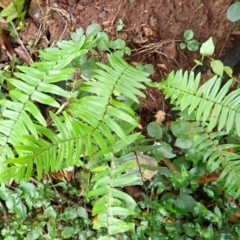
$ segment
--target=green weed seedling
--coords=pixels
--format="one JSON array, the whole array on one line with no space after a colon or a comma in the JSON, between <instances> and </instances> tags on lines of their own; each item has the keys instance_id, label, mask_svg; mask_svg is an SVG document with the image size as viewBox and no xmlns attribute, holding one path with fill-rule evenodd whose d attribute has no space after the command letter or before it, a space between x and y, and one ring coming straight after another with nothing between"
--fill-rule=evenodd
<instances>
[{"instance_id":1,"label":"green weed seedling","mask_svg":"<svg viewBox=\"0 0 240 240\"><path fill-rule=\"evenodd\" d=\"M122 19L119 19L117 23L117 28L116 26L117 31L119 31L123 30L124 26L125 26Z\"/></svg>"},{"instance_id":2,"label":"green weed seedling","mask_svg":"<svg viewBox=\"0 0 240 240\"><path fill-rule=\"evenodd\" d=\"M196 65L202 65L204 57L208 57L210 60L210 65L213 72L214 73L219 76L222 77L226 74L231 78L232 78L232 75L233 71L231 67L227 66L224 65L222 61L218 59L214 59L212 56L214 54L215 48L215 46L212 37L209 38L209 39L202 44L200 48L200 52L202 56L202 60L201 61L195 60Z\"/></svg>"},{"instance_id":3,"label":"green weed seedling","mask_svg":"<svg viewBox=\"0 0 240 240\"><path fill-rule=\"evenodd\" d=\"M182 50L187 48L188 50L193 51L197 51L199 48L199 42L193 39L194 33L191 29L184 31L184 42L181 42L179 45Z\"/></svg>"},{"instance_id":4,"label":"green weed seedling","mask_svg":"<svg viewBox=\"0 0 240 240\"><path fill-rule=\"evenodd\" d=\"M239 20L240 18L240 2L238 1L230 5L227 11L227 17L230 21L235 22Z\"/></svg>"}]
</instances>

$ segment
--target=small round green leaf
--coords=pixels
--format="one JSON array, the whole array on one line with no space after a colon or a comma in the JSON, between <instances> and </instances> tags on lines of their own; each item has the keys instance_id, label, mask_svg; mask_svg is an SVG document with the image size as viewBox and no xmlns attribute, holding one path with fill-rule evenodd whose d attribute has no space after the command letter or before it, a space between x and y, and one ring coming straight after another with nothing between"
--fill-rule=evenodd
<instances>
[{"instance_id":1,"label":"small round green leaf","mask_svg":"<svg viewBox=\"0 0 240 240\"><path fill-rule=\"evenodd\" d=\"M70 33L71 38L75 41L80 41L84 33L83 29L81 27L74 32Z\"/></svg>"},{"instance_id":2,"label":"small round green leaf","mask_svg":"<svg viewBox=\"0 0 240 240\"><path fill-rule=\"evenodd\" d=\"M34 240L39 239L40 233L37 231L33 229L34 230L32 230L29 232L28 232L26 240Z\"/></svg>"},{"instance_id":3,"label":"small round green leaf","mask_svg":"<svg viewBox=\"0 0 240 240\"><path fill-rule=\"evenodd\" d=\"M176 143L175 141L175 146L176 146L182 149L186 149L190 148L193 144L193 141L191 139L181 138L177 138Z\"/></svg>"},{"instance_id":4,"label":"small round green leaf","mask_svg":"<svg viewBox=\"0 0 240 240\"><path fill-rule=\"evenodd\" d=\"M117 38L114 42L115 44L115 48L118 49L123 49L124 48L126 44L124 40L118 38L118 40Z\"/></svg>"},{"instance_id":5,"label":"small round green leaf","mask_svg":"<svg viewBox=\"0 0 240 240\"><path fill-rule=\"evenodd\" d=\"M97 36L98 40L99 39L97 43L97 47L100 49L98 50L107 51L109 50L109 39L107 34L103 32L99 32Z\"/></svg>"},{"instance_id":6,"label":"small round green leaf","mask_svg":"<svg viewBox=\"0 0 240 240\"><path fill-rule=\"evenodd\" d=\"M94 24L89 25L86 30L86 35L89 36L90 34L94 36L96 36L100 30L100 25L96 23L92 23Z\"/></svg>"},{"instance_id":7,"label":"small round green leaf","mask_svg":"<svg viewBox=\"0 0 240 240\"><path fill-rule=\"evenodd\" d=\"M146 64L142 67L144 67L143 71L149 74L153 74L154 73L154 69L152 64Z\"/></svg>"},{"instance_id":8,"label":"small round green leaf","mask_svg":"<svg viewBox=\"0 0 240 240\"><path fill-rule=\"evenodd\" d=\"M156 142L154 146L160 146L155 150L153 151L156 157L157 157L161 158L162 156L166 158L173 158L177 155L172 152L172 147L168 144L165 142L160 142L162 143Z\"/></svg>"},{"instance_id":9,"label":"small round green leaf","mask_svg":"<svg viewBox=\"0 0 240 240\"><path fill-rule=\"evenodd\" d=\"M180 49L182 49L182 50L186 48L186 43L182 42L179 44Z\"/></svg>"},{"instance_id":10,"label":"small round green leaf","mask_svg":"<svg viewBox=\"0 0 240 240\"><path fill-rule=\"evenodd\" d=\"M200 53L205 56L210 56L214 53L215 47L211 36L207 41L203 43L200 49Z\"/></svg>"},{"instance_id":11,"label":"small round green leaf","mask_svg":"<svg viewBox=\"0 0 240 240\"><path fill-rule=\"evenodd\" d=\"M184 231L186 234L187 235L190 237L193 237L197 235L197 233L195 229L195 225L192 223L186 223L182 225L184 226L183 227Z\"/></svg>"},{"instance_id":12,"label":"small round green leaf","mask_svg":"<svg viewBox=\"0 0 240 240\"><path fill-rule=\"evenodd\" d=\"M187 29L184 33L184 39L187 40L191 40L193 38L194 34L194 33L190 28L188 31Z\"/></svg>"},{"instance_id":13,"label":"small round green leaf","mask_svg":"<svg viewBox=\"0 0 240 240\"><path fill-rule=\"evenodd\" d=\"M224 66L224 70L228 76L232 78L233 71L231 67L227 66Z\"/></svg>"},{"instance_id":14,"label":"small round green leaf","mask_svg":"<svg viewBox=\"0 0 240 240\"><path fill-rule=\"evenodd\" d=\"M173 187L176 189L186 188L187 187L189 183L186 178L181 175L177 174L172 174L170 177Z\"/></svg>"},{"instance_id":15,"label":"small round green leaf","mask_svg":"<svg viewBox=\"0 0 240 240\"><path fill-rule=\"evenodd\" d=\"M190 126L188 122L181 121L179 120L180 121L176 121L171 124L171 130L175 137L180 138L187 138L189 129L190 129Z\"/></svg>"},{"instance_id":16,"label":"small round green leaf","mask_svg":"<svg viewBox=\"0 0 240 240\"><path fill-rule=\"evenodd\" d=\"M222 77L223 75L224 70L224 66L222 62L219 60L212 60L210 64L212 69L214 73Z\"/></svg>"},{"instance_id":17,"label":"small round green leaf","mask_svg":"<svg viewBox=\"0 0 240 240\"><path fill-rule=\"evenodd\" d=\"M123 50L126 55L130 56L131 54L131 49L129 47L125 47Z\"/></svg>"},{"instance_id":18,"label":"small round green leaf","mask_svg":"<svg viewBox=\"0 0 240 240\"><path fill-rule=\"evenodd\" d=\"M53 207L51 206L49 207L46 209L45 208L44 215L44 216L49 217L53 219L56 219L57 215L57 214Z\"/></svg>"},{"instance_id":19,"label":"small round green leaf","mask_svg":"<svg viewBox=\"0 0 240 240\"><path fill-rule=\"evenodd\" d=\"M124 24L121 18L120 20L119 18L117 26L117 31L121 31L124 27Z\"/></svg>"},{"instance_id":20,"label":"small round green leaf","mask_svg":"<svg viewBox=\"0 0 240 240\"><path fill-rule=\"evenodd\" d=\"M199 48L199 43L195 40L191 40L187 42L187 49L191 51L197 51Z\"/></svg>"},{"instance_id":21,"label":"small round green leaf","mask_svg":"<svg viewBox=\"0 0 240 240\"><path fill-rule=\"evenodd\" d=\"M179 157L174 160L173 163L174 168L178 170L179 172L183 166L185 169L189 169L191 165L190 161L188 161L185 157L181 156L183 157Z\"/></svg>"},{"instance_id":22,"label":"small round green leaf","mask_svg":"<svg viewBox=\"0 0 240 240\"><path fill-rule=\"evenodd\" d=\"M177 210L178 210L182 212L192 212L194 209L196 205L196 203L195 199L191 196L187 194L180 194L177 198L175 202L174 203L175 206Z\"/></svg>"},{"instance_id":23,"label":"small round green leaf","mask_svg":"<svg viewBox=\"0 0 240 240\"><path fill-rule=\"evenodd\" d=\"M14 207L14 211L15 213L18 217L23 219L27 217L27 209L23 202L21 201L19 201L15 203Z\"/></svg>"},{"instance_id":24,"label":"small round green leaf","mask_svg":"<svg viewBox=\"0 0 240 240\"><path fill-rule=\"evenodd\" d=\"M240 18L240 2L236 2L232 4L231 4L228 9L227 12L227 17L230 21L234 22L239 20Z\"/></svg>"},{"instance_id":25,"label":"small round green leaf","mask_svg":"<svg viewBox=\"0 0 240 240\"><path fill-rule=\"evenodd\" d=\"M74 233L74 228L70 227L65 227L61 233L61 235L63 238L64 239L68 239L72 237Z\"/></svg>"},{"instance_id":26,"label":"small round green leaf","mask_svg":"<svg viewBox=\"0 0 240 240\"><path fill-rule=\"evenodd\" d=\"M147 131L150 136L156 138L154 139L158 139L162 137L162 129L156 122L152 122L150 123L149 123L147 127Z\"/></svg>"}]
</instances>

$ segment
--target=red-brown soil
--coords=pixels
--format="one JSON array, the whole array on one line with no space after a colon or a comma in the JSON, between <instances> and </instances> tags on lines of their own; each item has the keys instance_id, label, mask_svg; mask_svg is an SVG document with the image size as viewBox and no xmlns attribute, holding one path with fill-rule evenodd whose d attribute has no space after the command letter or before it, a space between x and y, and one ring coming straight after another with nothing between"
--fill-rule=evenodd
<instances>
[{"instance_id":1,"label":"red-brown soil","mask_svg":"<svg viewBox=\"0 0 240 240\"><path fill-rule=\"evenodd\" d=\"M74 31L80 27L86 28L90 24L95 22L100 24L103 30L112 38L120 38L124 39L132 50L132 54L128 61L154 64L155 73L151 76L154 81L160 81L164 77L172 70L180 68L190 70L194 65L193 60L199 58L199 53L179 49L179 42L183 40L183 34L185 30L190 29L194 31L194 38L202 43L212 36L216 47L215 58L221 57L231 46L236 36L232 35L233 25L226 17L226 10L233 0L167 0L163 1L157 0L134 0L131 4L130 0L100 0L96 1L86 0L55 0L43 1L31 0L28 7L26 20L28 27L20 31L20 37L24 45L27 45L28 41L34 39L35 44L31 51L32 54L42 46L44 47L49 46L59 40L69 38L69 33ZM147 115L147 122L153 118L155 113L159 110L164 110L168 113L170 109L164 100L160 92L150 88L146 92L147 97L141 110L142 115ZM117 31L117 26L120 18L124 24L122 31ZM41 9L39 7L39 2L42 2Z\"/></svg>"}]
</instances>

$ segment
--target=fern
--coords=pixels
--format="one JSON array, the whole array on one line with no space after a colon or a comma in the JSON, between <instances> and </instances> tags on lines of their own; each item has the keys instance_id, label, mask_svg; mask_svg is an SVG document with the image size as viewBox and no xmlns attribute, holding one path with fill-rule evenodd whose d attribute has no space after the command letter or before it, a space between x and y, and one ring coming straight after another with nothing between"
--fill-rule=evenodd
<instances>
[{"instance_id":1,"label":"fern","mask_svg":"<svg viewBox=\"0 0 240 240\"><path fill-rule=\"evenodd\" d=\"M0 146L0 156L1 170L3 170L3 162L7 159L11 158L12 160L17 154L20 158L29 157L29 150L18 148L16 146L26 146L29 144L29 140L23 136L31 134L37 142L39 135L36 126L38 124L44 127L48 126L36 104L36 102L59 108L60 105L49 93L55 94L63 97L70 98L71 94L53 83L71 78L74 71L74 68L63 68L66 66L75 58L87 52L87 50L82 48L85 40L83 39L79 42L66 43L68 42L59 43L60 48L57 53L53 53L53 50L48 49L45 51L49 54L39 53L45 62L35 63L30 67L24 66L19 66L18 68L21 72L14 73L16 78L10 78L6 81L15 88L9 91L9 97L1 100L0 103L3 109L0 124L1 139ZM27 157L25 151L28 152ZM66 52L69 55L66 57ZM14 146L14 150L13 148L9 146Z\"/></svg>"},{"instance_id":2,"label":"fern","mask_svg":"<svg viewBox=\"0 0 240 240\"><path fill-rule=\"evenodd\" d=\"M58 43L58 48L49 48L40 52L41 62L34 63L31 67L19 66L20 72L14 73L15 77L7 80L14 88L9 91L9 98L2 99L0 103L3 108L0 126L1 137L0 146L0 156L1 170L0 181L5 181L14 176L18 182L24 178L28 181L31 176L33 167L36 164L38 179L42 179L43 173L56 171L71 165L81 165L80 157L84 156L98 159L114 151L118 151L134 141L139 137L139 133L131 134L131 130L139 125L138 124L135 114L130 107L114 97L115 91L122 94L136 102L138 96L144 96L140 89L146 88L142 83L151 81L145 77L148 75L137 70L125 62L122 58L109 54L109 66L99 63L92 80L83 84L80 89L91 94L76 100L71 93L60 88L55 83L66 80L71 79L76 69L69 67L73 60L86 53L91 47L95 46L95 35L90 34L86 40L84 35L80 41L63 41ZM54 130L50 130L37 106L37 103L46 104L55 108L60 108L60 104L50 94L59 95L72 101L61 114L50 113ZM120 140L124 142L119 145Z\"/></svg>"},{"instance_id":3,"label":"fern","mask_svg":"<svg viewBox=\"0 0 240 240\"><path fill-rule=\"evenodd\" d=\"M102 167L95 175L92 179L92 183L94 183L92 190L87 193L87 197L98 197L98 199L95 203L92 212L93 216L98 216L98 218L94 225L94 229L98 229L103 227L108 230L108 236L118 233L133 230L135 224L130 222L125 222L123 218L127 216L135 215L137 207L136 202L128 195L116 188L119 187L128 186L134 184L138 184L141 178L136 175L132 175L128 173L124 173L124 171L132 167L135 163L135 161L130 161L114 168L107 167Z\"/></svg>"},{"instance_id":4,"label":"fern","mask_svg":"<svg viewBox=\"0 0 240 240\"><path fill-rule=\"evenodd\" d=\"M109 236L119 232L125 232L133 229L134 223L125 223L120 217L135 214L136 203L131 197L116 188L136 183L141 185L140 176L123 173L126 169L131 167L132 161L109 168L107 162L113 162L112 155L116 154L137 140L142 138L140 133L131 133L138 125L138 120L132 108L120 99L127 98L134 102L138 102L138 96L145 97L141 90L145 88L144 84L149 82L148 75L134 68L121 58L112 54L108 54L109 65L98 63L91 79L82 83L77 91L72 93L59 87L56 83L72 79L75 72L80 70L72 67L72 62L77 62L80 57L86 55L88 51L95 52L94 48L99 40L97 33L98 26L94 24L87 29L87 36L74 35L75 41L60 41L55 48L49 48L39 52L41 61L33 63L31 67L23 66L18 66L19 71L14 73L14 77L7 79L6 85L10 87L7 97L1 99L0 104L2 108L0 123L0 182L4 182L13 177L18 183L23 179L28 181L36 169L38 180L42 179L43 174L58 171L69 166L78 165L90 170L94 176L92 180L93 188L85 189L88 198L92 199L98 196L98 201L93 204L93 214L98 216L99 222L93 225L96 229L102 227L107 228ZM38 103L50 106L55 111L49 112L50 120L46 121L38 107ZM67 100L62 107L55 97L59 96ZM84 92L81 97L77 97L79 92ZM116 98L115 93L122 96Z\"/></svg>"},{"instance_id":5,"label":"fern","mask_svg":"<svg viewBox=\"0 0 240 240\"><path fill-rule=\"evenodd\" d=\"M163 89L166 96L171 98L171 102L180 107L181 111L187 108L189 116L194 110L196 113L196 120L199 121L208 122L208 130L211 131L217 126L219 131L225 129L228 133L234 128L236 128L236 131L239 137L240 135L240 125L235 123L240 121L240 99L239 95L240 93L240 89L236 89L228 94L230 88L233 82L233 79L229 80L220 90L221 82L221 77L215 76L207 81L207 82L200 87L199 88L200 74L195 77L193 72L188 73L187 71L183 74L182 70L171 73L166 80L159 85L160 89Z\"/></svg>"},{"instance_id":6,"label":"fern","mask_svg":"<svg viewBox=\"0 0 240 240\"><path fill-rule=\"evenodd\" d=\"M203 152L203 160L207 162L208 167L211 171L215 171L224 168L224 169L218 181L225 180L225 187L228 191L232 191L236 197L240 196L240 190L238 184L240 180L240 155L226 151L227 149L235 146L232 144L221 144L220 139L227 136L231 131L235 130L238 136L240 136L240 125L235 123L240 122L240 88L228 93L233 81L234 80L230 80L221 88L221 78L215 76L199 87L201 74L199 74L195 77L193 72L188 73L187 71L183 74L182 70L176 72L172 72L167 79L158 85L165 93L167 98L170 98L172 103L179 107L181 111L187 110L189 116L192 115L197 123L191 130L194 138L194 148L199 152Z\"/></svg>"},{"instance_id":7,"label":"fern","mask_svg":"<svg viewBox=\"0 0 240 240\"><path fill-rule=\"evenodd\" d=\"M25 2L24 0L12 0L11 2L9 1L8 0L9 4L1 11L0 16L1 17L7 17L6 21L7 23L18 17L19 17L21 21L24 21L25 13L27 12L23 11L23 6Z\"/></svg>"}]
</instances>

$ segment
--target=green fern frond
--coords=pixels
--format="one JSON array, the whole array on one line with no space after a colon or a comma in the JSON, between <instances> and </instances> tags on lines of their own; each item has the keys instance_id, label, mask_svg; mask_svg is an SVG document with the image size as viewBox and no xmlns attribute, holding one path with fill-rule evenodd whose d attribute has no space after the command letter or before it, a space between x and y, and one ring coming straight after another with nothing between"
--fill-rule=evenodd
<instances>
[{"instance_id":1,"label":"green fern frond","mask_svg":"<svg viewBox=\"0 0 240 240\"><path fill-rule=\"evenodd\" d=\"M94 229L106 228L109 236L117 233L124 232L134 229L134 223L129 222L127 223L120 218L127 216L135 215L137 205L133 198L127 194L117 189L117 187L127 186L137 184L140 180L140 176L132 175L132 176L123 172L135 165L135 161L131 161L111 169L107 166L102 168L101 171L97 171L92 179L93 187L87 194L88 198L98 197L98 200L94 204L92 212L93 216L98 216L98 220L94 224Z\"/></svg>"},{"instance_id":2,"label":"green fern frond","mask_svg":"<svg viewBox=\"0 0 240 240\"><path fill-rule=\"evenodd\" d=\"M60 105L50 94L58 95L66 98L70 98L71 94L57 86L53 83L71 78L75 70L74 68L65 68L74 58L78 57L87 52L87 49L81 49L85 41L84 37L78 42L71 41L71 44L64 43L59 43L60 49L56 48L54 50L46 49L47 54L44 55L44 50L39 54L45 62L35 63L30 67L24 66L20 66L17 68L21 71L13 74L17 77L7 79L9 85L14 87L9 92L9 97L0 100L0 104L2 107L2 118L0 121L0 132L1 136L0 147L0 171L4 169L3 163L6 159L13 158L16 154L22 157L24 154L20 148L16 149L9 147L10 146L28 145L28 140L22 136L32 134L38 140L38 133L35 127L36 122L41 125L46 127L46 122L36 104L36 102L59 108ZM49 60L53 59L51 52L54 56L54 62Z\"/></svg>"},{"instance_id":3,"label":"green fern frond","mask_svg":"<svg viewBox=\"0 0 240 240\"><path fill-rule=\"evenodd\" d=\"M236 153L229 152L228 149L236 148L236 145L232 144L222 144L221 140L228 136L228 132L224 131L217 132L209 131L208 130L204 123L190 122L191 128L189 128L188 133L194 140L193 149L195 149L196 153L201 153L203 157L203 161L207 163L207 167L211 172L218 171L222 171L222 172L218 180L219 182L224 179L224 188L230 192L236 197L240 196L239 182L240 180L240 166L239 168L240 160L240 155Z\"/></svg>"},{"instance_id":4,"label":"green fern frond","mask_svg":"<svg viewBox=\"0 0 240 240\"><path fill-rule=\"evenodd\" d=\"M233 81L231 78L224 86L220 88L221 84L221 77L215 76L207 81L207 82L200 87L199 86L200 79L201 75L199 74L195 77L193 72L188 73L187 71L183 74L182 70L171 73L166 80L159 84L161 90L162 88L167 98L171 98L171 102L180 107L181 111L187 108L189 116L192 112L196 112L196 120L199 121L207 122L208 126L208 131L213 130L217 125L218 131L222 131L224 128L228 133L234 128L236 128L236 132L240 137L240 125L235 123L240 122L240 89L237 89L229 93L228 93Z\"/></svg>"},{"instance_id":5,"label":"green fern frond","mask_svg":"<svg viewBox=\"0 0 240 240\"><path fill-rule=\"evenodd\" d=\"M165 81L159 84L160 89L163 89L166 96L172 100L170 101L180 108L182 114L185 109L188 113L188 116L192 126L189 130L189 134L193 136L194 140L194 149L203 154L203 161L207 162L208 169L211 171L218 171L224 169L218 180L219 181L224 180L224 188L232 192L236 197L240 196L239 182L240 180L240 169L239 165L240 161L240 156L235 153L228 152L227 149L235 146L231 144L223 144L219 141L227 136L232 129L236 129L236 133L240 136L240 125L236 123L240 122L240 88L230 92L229 91L234 80L231 79L221 87L221 83L222 79L217 76L211 78L206 83L199 87L200 79L201 75L194 76L193 72L188 73L187 71L183 74L182 70L176 72L172 72ZM191 122L195 120L195 127ZM216 131L213 130L217 127Z\"/></svg>"},{"instance_id":6,"label":"green fern frond","mask_svg":"<svg viewBox=\"0 0 240 240\"><path fill-rule=\"evenodd\" d=\"M110 66L99 64L100 69L96 70L92 81L85 82L81 87L81 91L92 94L79 99L74 99L72 103L67 106L66 111L58 115L50 113L52 121L52 126L55 132L48 129L44 119L34 102L40 102L55 107L59 107L59 103L49 94L59 95L66 98L70 98L71 94L55 85L55 82L66 80L72 77L74 69L68 67L72 60L78 56L86 53L86 50L81 48L84 44L84 39L79 42L63 42L59 43L60 49L48 49L40 53L43 62L35 63L30 67L18 67L22 72L14 74L19 79L9 79L9 81L15 88L14 96L10 94L11 99L2 101L2 106L5 101L5 113L0 131L3 135L2 147L2 156L1 163L12 164L1 171L0 181L4 181L14 176L18 180L24 178L28 181L31 176L32 168L36 165L38 179L42 178L43 172L47 173L57 171L71 165L82 165L80 158L83 156L95 159L100 159L109 154L113 151L117 152L140 137L140 133L132 134L131 131L139 125L134 111L126 104L116 99L114 95L115 91L137 102L138 102L137 96L145 96L139 89L145 89L144 83L150 82L146 73L140 72L120 58L112 55L108 55ZM12 121L8 132L4 126L9 125L10 120ZM18 113L13 112L18 105ZM6 112L10 107L12 112ZM9 144L15 147L10 149ZM8 150L8 155L3 155ZM36 121L32 121L34 117Z\"/></svg>"},{"instance_id":7,"label":"green fern frond","mask_svg":"<svg viewBox=\"0 0 240 240\"><path fill-rule=\"evenodd\" d=\"M87 122L95 128L99 126L107 126L121 138L125 141L127 141L126 135L122 126L122 122L127 122L136 128L138 125L134 111L127 105L114 99L113 94L116 91L128 97L137 102L138 102L137 96L145 96L139 89L143 89L146 87L142 84L151 81L146 77L147 75L137 70L128 64L122 59L112 55L108 55L110 66L99 64L101 69L96 70L93 81L85 82L81 90L94 94L93 96L86 96L75 102L70 106L69 111L74 115L79 117L83 122ZM109 131L105 137L109 138Z\"/></svg>"},{"instance_id":8,"label":"green fern frond","mask_svg":"<svg viewBox=\"0 0 240 240\"><path fill-rule=\"evenodd\" d=\"M9 22L18 17L19 17L21 21L24 21L24 17L26 12L22 10L25 2L25 0L13 0L8 2L9 3L2 11L1 9L0 17L7 17L6 22Z\"/></svg>"}]
</instances>

